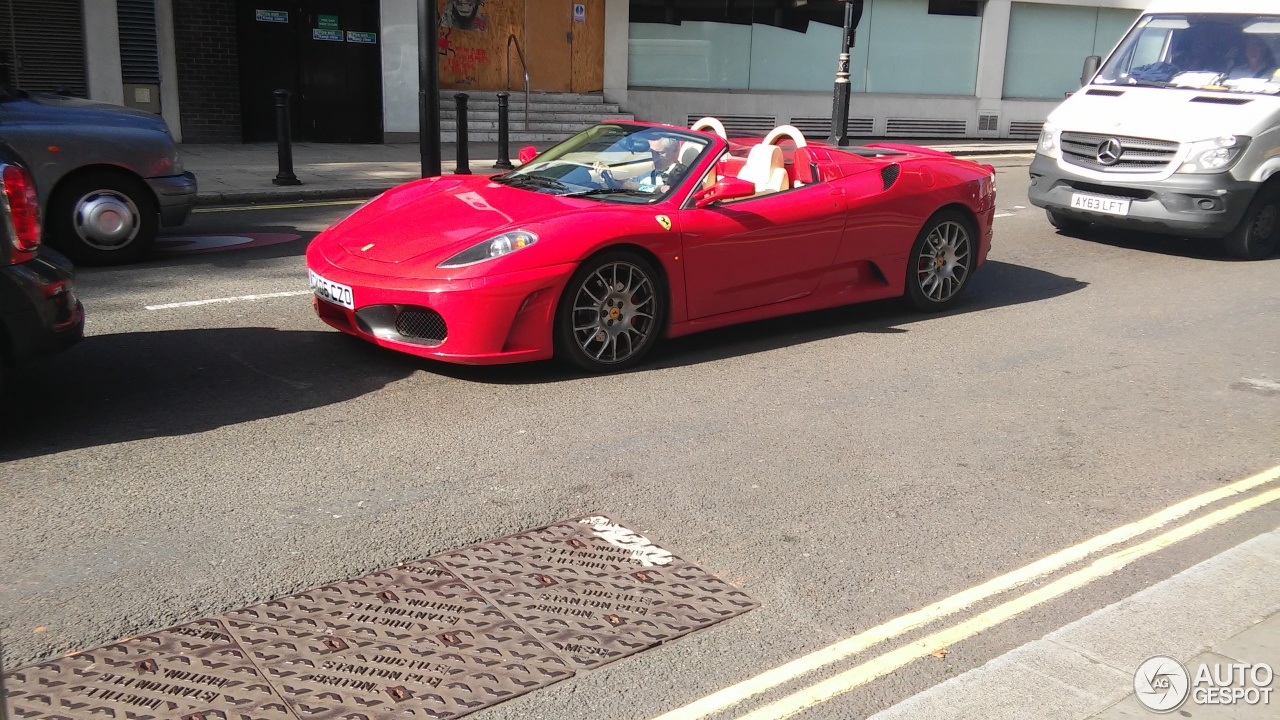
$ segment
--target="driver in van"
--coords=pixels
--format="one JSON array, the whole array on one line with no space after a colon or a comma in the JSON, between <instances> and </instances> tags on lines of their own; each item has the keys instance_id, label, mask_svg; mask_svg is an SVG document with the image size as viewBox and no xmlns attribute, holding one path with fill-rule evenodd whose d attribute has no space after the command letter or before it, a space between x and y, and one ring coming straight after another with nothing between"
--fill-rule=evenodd
<instances>
[{"instance_id":1,"label":"driver in van","mask_svg":"<svg viewBox=\"0 0 1280 720\"><path fill-rule=\"evenodd\" d=\"M1242 56L1228 74L1228 79L1249 78L1260 78L1271 79L1277 70L1277 64L1274 54L1265 41L1258 35L1249 34L1244 36Z\"/></svg>"}]
</instances>

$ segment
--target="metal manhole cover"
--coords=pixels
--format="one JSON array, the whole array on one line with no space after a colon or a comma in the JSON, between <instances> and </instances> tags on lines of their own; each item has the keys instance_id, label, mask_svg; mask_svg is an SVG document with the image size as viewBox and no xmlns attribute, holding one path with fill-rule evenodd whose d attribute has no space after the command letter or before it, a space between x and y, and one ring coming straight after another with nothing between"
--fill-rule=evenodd
<instances>
[{"instance_id":1,"label":"metal manhole cover","mask_svg":"<svg viewBox=\"0 0 1280 720\"><path fill-rule=\"evenodd\" d=\"M182 718L186 720L271 720L275 718L456 718L746 612L758 605L741 591L604 516L589 516L550 525L200 620L8 673L5 680L16 718Z\"/></svg>"}]
</instances>

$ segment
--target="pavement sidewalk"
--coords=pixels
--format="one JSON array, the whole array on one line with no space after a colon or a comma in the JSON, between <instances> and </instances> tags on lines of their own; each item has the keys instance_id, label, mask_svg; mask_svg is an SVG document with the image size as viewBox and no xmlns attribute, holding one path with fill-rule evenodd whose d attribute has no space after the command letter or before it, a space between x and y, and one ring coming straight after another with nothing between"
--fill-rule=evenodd
<instances>
[{"instance_id":1,"label":"pavement sidewalk","mask_svg":"<svg viewBox=\"0 0 1280 720\"><path fill-rule=\"evenodd\" d=\"M1268 696L1268 702L1208 704L1201 700L1222 698L1212 687L1194 684L1203 666L1225 678L1230 663L1268 664L1272 670L1280 667L1280 529L1259 536L1101 610L874 715L871 720L900 720L950 717L977 720L1031 719L1044 720L1112 720L1161 717L1142 705L1135 694L1135 673L1150 657L1167 656L1183 664L1192 682L1181 682L1188 697L1172 716L1208 720L1247 720L1280 717L1280 695ZM1264 676L1265 687L1280 688L1280 681ZM1243 690L1253 686L1249 681L1232 683Z\"/></svg>"},{"instance_id":2,"label":"pavement sidewalk","mask_svg":"<svg viewBox=\"0 0 1280 720\"><path fill-rule=\"evenodd\" d=\"M296 186L275 186L272 181L279 169L276 143L224 144L183 144L179 150L185 167L196 175L198 188L197 205L211 205L371 197L389 188L422 177L419 144L336 144L299 142L292 147L294 173L303 184ZM924 145L963 156L996 155L1033 152L1035 143L1002 141L954 141L893 139L879 141ZM470 169L473 174L502 172L493 167L499 154L496 143L471 143L469 147ZM457 145L442 145L442 169L444 174L454 174L456 167ZM513 145L509 150L513 161L520 147ZM554 143L534 144L541 151Z\"/></svg>"}]
</instances>

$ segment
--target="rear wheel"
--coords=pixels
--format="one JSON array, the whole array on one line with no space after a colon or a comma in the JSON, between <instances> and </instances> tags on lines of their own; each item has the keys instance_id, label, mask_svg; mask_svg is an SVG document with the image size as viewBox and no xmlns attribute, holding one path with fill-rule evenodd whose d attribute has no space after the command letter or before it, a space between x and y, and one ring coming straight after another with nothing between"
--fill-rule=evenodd
<instances>
[{"instance_id":1,"label":"rear wheel","mask_svg":"<svg viewBox=\"0 0 1280 720\"><path fill-rule=\"evenodd\" d=\"M1052 226L1061 231L1068 234L1077 234L1082 232L1088 228L1090 224L1088 222L1067 217L1046 208L1046 214L1049 221Z\"/></svg>"},{"instance_id":2,"label":"rear wheel","mask_svg":"<svg viewBox=\"0 0 1280 720\"><path fill-rule=\"evenodd\" d=\"M159 227L158 205L149 188L140 180L120 172L96 171L73 178L57 189L48 206L49 242L79 265L106 265L132 262L140 258L154 243Z\"/></svg>"},{"instance_id":3,"label":"rear wheel","mask_svg":"<svg viewBox=\"0 0 1280 720\"><path fill-rule=\"evenodd\" d=\"M1259 190L1237 228L1223 239L1224 247L1227 253L1236 258L1244 260L1262 260L1274 254L1280 246L1280 183L1270 183Z\"/></svg>"},{"instance_id":4,"label":"rear wheel","mask_svg":"<svg viewBox=\"0 0 1280 720\"><path fill-rule=\"evenodd\" d=\"M977 233L970 219L958 211L948 210L936 214L928 220L920 232L912 249L906 277L906 297L918 309L928 312L942 311L953 305L967 285L976 261Z\"/></svg>"},{"instance_id":5,"label":"rear wheel","mask_svg":"<svg viewBox=\"0 0 1280 720\"><path fill-rule=\"evenodd\" d=\"M652 264L638 254L627 251L610 251L587 260L569 280L560 302L556 320L558 352L563 358L583 369L595 373L618 371L638 364L657 341L665 319L666 297L661 277Z\"/></svg>"}]
</instances>

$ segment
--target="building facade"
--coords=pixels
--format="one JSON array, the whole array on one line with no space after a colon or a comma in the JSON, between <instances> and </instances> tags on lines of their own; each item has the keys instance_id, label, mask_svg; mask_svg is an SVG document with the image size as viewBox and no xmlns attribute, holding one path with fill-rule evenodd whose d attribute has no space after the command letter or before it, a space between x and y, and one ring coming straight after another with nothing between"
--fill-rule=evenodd
<instances>
[{"instance_id":1,"label":"building facade","mask_svg":"<svg viewBox=\"0 0 1280 720\"><path fill-rule=\"evenodd\" d=\"M418 127L418 0L0 0L0 81L32 90L55 90L158 112L183 142L270 141L275 133L274 90L290 90L295 138L323 142L377 142L414 140ZM442 88L479 91L522 88L526 69L532 91L552 93L599 93L637 118L685 125L704 114L718 116L736 132L757 133L787 122L817 136L829 133L832 91L841 37L842 5L830 0L435 0L440 22L438 54ZM1138 15L1146 0L866 0L851 52L851 135L883 137L1034 138L1046 114L1069 92L1076 90L1086 56L1106 54Z\"/></svg>"}]
</instances>

